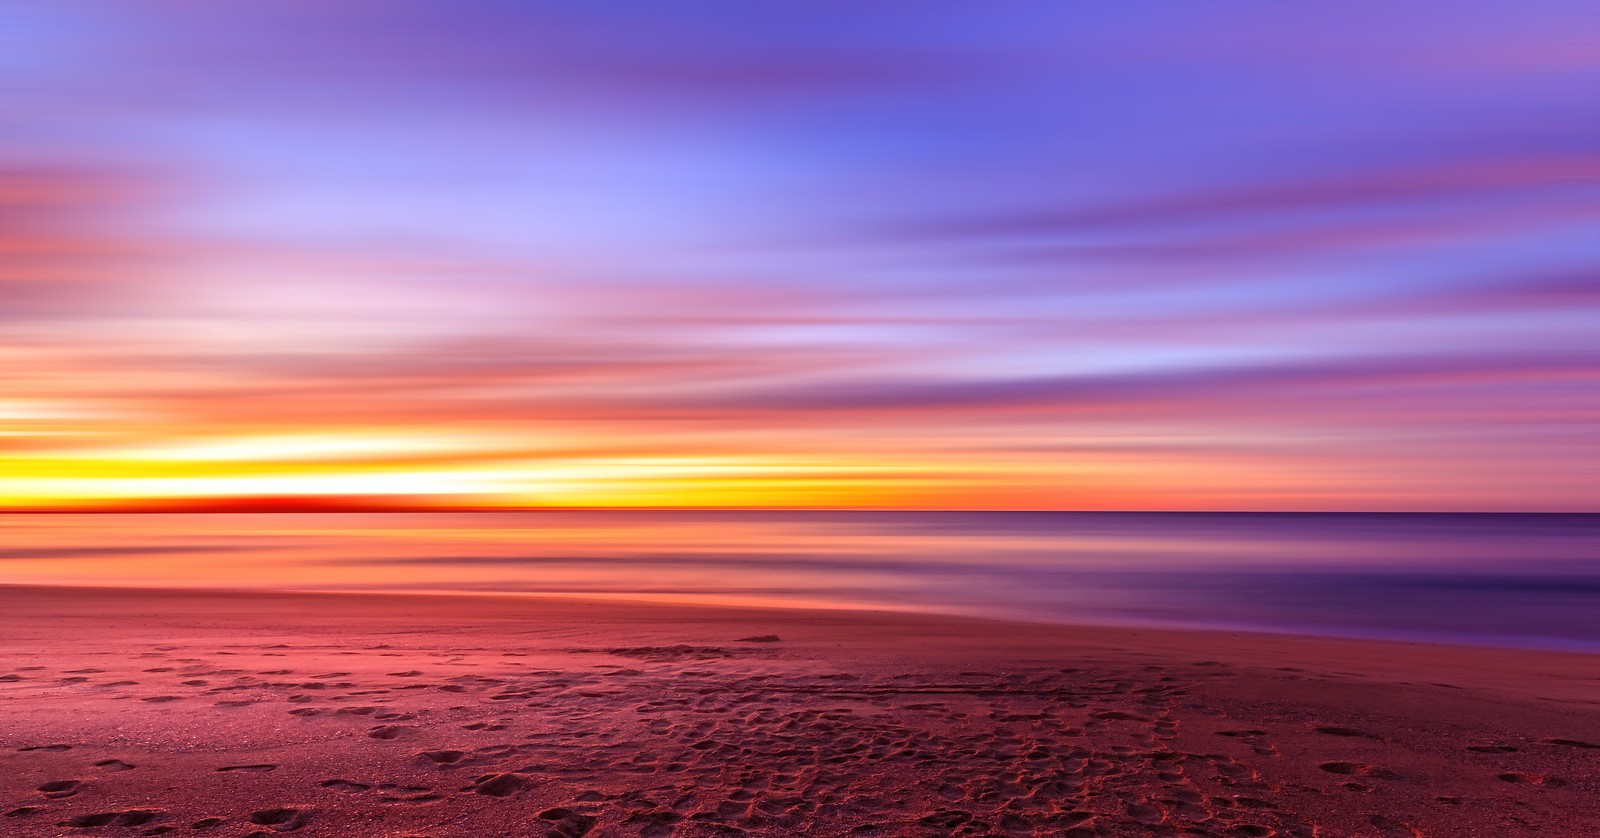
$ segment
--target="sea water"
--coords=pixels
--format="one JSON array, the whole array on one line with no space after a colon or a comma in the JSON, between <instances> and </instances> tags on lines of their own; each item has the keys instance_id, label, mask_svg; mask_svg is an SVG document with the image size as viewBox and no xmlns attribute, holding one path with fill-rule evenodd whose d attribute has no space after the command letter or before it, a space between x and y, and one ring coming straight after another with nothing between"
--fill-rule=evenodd
<instances>
[{"instance_id":1,"label":"sea water","mask_svg":"<svg viewBox=\"0 0 1600 838\"><path fill-rule=\"evenodd\" d=\"M734 604L898 609L1035 621L1259 631L1600 652L1600 515L1476 514L1120 513L733 510L198 514L13 514L0 516L0 583L221 587L295 590L560 594Z\"/></svg>"}]
</instances>

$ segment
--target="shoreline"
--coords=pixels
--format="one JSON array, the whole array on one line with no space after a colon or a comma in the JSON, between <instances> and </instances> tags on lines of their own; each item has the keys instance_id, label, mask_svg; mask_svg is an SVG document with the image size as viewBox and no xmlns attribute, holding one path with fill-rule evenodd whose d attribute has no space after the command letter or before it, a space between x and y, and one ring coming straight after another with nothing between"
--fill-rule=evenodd
<instances>
[{"instance_id":1,"label":"shoreline","mask_svg":"<svg viewBox=\"0 0 1600 838\"><path fill-rule=\"evenodd\" d=\"M906 613L679 605L575 598L231 591L0 585L0 777L0 831L8 835L143 834L217 827L219 835L563 835L1170 835L1582 835L1600 826L1600 669L1591 655L1255 634L1068 626Z\"/></svg>"},{"instance_id":2,"label":"shoreline","mask_svg":"<svg viewBox=\"0 0 1600 838\"><path fill-rule=\"evenodd\" d=\"M0 595L9 590L135 592L150 594L201 594L221 596L298 596L502 600L508 603L553 600L624 606L631 605L758 612L824 612L863 616L896 615L934 620L970 621L1032 629L1046 629L1264 638L1293 643L1299 641L1326 641L1336 643L1365 643L1516 654L1600 656L1600 640L1589 641L1542 638L1548 645L1476 642L1434 638L1421 631L1412 636L1297 631L1286 627L1280 630L1245 625L1164 623L1050 620L1041 618L1009 617L969 612L928 610L910 606L899 608L883 605L823 602L768 602L736 604L691 595L641 594L636 596L534 591L478 591L441 589L373 590L367 589L210 587L38 584L0 582Z\"/></svg>"}]
</instances>

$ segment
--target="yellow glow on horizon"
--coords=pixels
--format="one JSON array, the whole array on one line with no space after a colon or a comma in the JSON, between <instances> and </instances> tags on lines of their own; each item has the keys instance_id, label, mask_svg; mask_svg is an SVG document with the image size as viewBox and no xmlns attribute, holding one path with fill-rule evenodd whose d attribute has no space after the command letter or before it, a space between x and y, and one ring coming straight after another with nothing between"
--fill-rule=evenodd
<instances>
[{"instance_id":1,"label":"yellow glow on horizon","mask_svg":"<svg viewBox=\"0 0 1600 838\"><path fill-rule=\"evenodd\" d=\"M142 500L281 496L338 498L344 496L441 498L451 496L496 497L511 505L604 506L856 503L881 494L872 484L908 480L923 468L907 466L886 470L882 465L831 461L813 462L754 457L716 456L619 457L576 460L522 460L420 467L413 464L339 460L337 456L417 453L393 439L374 439L348 446L328 438L231 439L160 448L144 447L115 454L0 457L0 504L59 506L77 501L111 498Z\"/></svg>"},{"instance_id":2,"label":"yellow glow on horizon","mask_svg":"<svg viewBox=\"0 0 1600 838\"><path fill-rule=\"evenodd\" d=\"M534 431L508 426L438 430L414 427L361 430L354 427L182 437L180 429L141 429L143 433L79 444L39 440L0 455L0 506L11 508L116 508L119 504L213 502L276 498L337 503L344 499L424 506L627 507L828 507L1133 508L1149 505L1142 487L1162 481L1169 496L1203 507L1207 498L1224 496L1204 477L1217 465L1201 458L1179 463L1169 456L1142 458L1080 454L1069 461L1012 453L1004 455L948 449L894 451L865 446L762 452L746 440L642 439L630 434L603 434L578 424L552 424ZM1292 471L1232 461L1229 476L1257 486L1291 486Z\"/></svg>"},{"instance_id":3,"label":"yellow glow on horizon","mask_svg":"<svg viewBox=\"0 0 1600 838\"><path fill-rule=\"evenodd\" d=\"M259 497L263 496L423 496L492 492L492 487L484 482L486 475L457 471L397 471L370 473L339 472L316 474L205 476L160 476L138 475L19 478L0 478L0 503L23 506L33 501L59 504L77 499L121 498L130 499Z\"/></svg>"}]
</instances>

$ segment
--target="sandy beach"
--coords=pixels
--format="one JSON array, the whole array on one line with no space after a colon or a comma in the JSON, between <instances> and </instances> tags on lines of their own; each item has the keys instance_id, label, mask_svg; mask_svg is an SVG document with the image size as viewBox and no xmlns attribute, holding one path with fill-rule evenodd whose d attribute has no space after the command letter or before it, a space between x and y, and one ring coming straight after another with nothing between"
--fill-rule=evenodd
<instances>
[{"instance_id":1,"label":"sandy beach","mask_svg":"<svg viewBox=\"0 0 1600 838\"><path fill-rule=\"evenodd\" d=\"M1600 834L1600 660L1588 655L1254 635L1064 627L875 612L745 609L547 598L293 594L0 586L0 835L594 836L845 835L1578 836Z\"/></svg>"}]
</instances>

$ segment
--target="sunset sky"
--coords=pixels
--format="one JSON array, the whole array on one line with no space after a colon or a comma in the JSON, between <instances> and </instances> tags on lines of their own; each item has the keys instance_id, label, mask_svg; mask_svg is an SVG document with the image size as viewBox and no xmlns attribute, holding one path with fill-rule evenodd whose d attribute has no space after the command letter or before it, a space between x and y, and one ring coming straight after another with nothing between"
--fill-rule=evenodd
<instances>
[{"instance_id":1,"label":"sunset sky","mask_svg":"<svg viewBox=\"0 0 1600 838\"><path fill-rule=\"evenodd\" d=\"M1600 244L1593 86L1599 14L1571 2L964 4L926 3L100 2L21 0L0 21L0 508L320 497L448 505L893 507L1067 509L1600 510L1594 447L1600 415Z\"/></svg>"}]
</instances>

